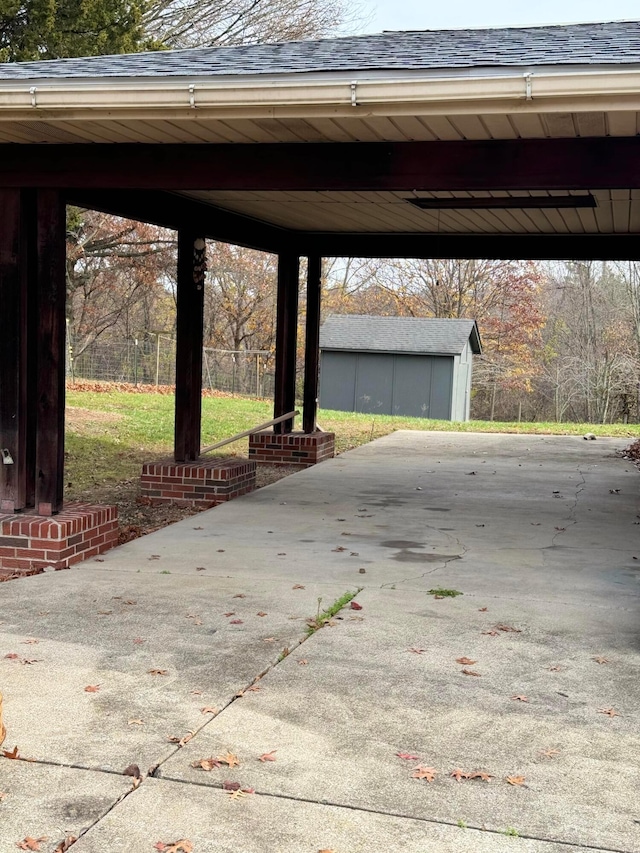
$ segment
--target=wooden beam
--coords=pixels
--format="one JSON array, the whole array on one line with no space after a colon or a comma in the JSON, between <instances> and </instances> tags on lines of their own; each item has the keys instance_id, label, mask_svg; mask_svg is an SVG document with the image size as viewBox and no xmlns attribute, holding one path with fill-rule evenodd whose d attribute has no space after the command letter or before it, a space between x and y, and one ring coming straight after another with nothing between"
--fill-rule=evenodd
<instances>
[{"instance_id":1,"label":"wooden beam","mask_svg":"<svg viewBox=\"0 0 640 853\"><path fill-rule=\"evenodd\" d=\"M524 235L502 234L448 234L388 233L316 233L302 235L297 238L300 251L305 254L319 254L325 257L400 258L473 258L545 260L640 260L640 241L637 234L538 234Z\"/></svg>"},{"instance_id":2,"label":"wooden beam","mask_svg":"<svg viewBox=\"0 0 640 853\"><path fill-rule=\"evenodd\" d=\"M34 186L68 188L199 190L208 189L243 190L358 190L362 191L572 189L640 188L640 137L602 138L489 140L376 143L194 144L0 144L0 186Z\"/></svg>"},{"instance_id":3,"label":"wooden beam","mask_svg":"<svg viewBox=\"0 0 640 853\"><path fill-rule=\"evenodd\" d=\"M65 352L65 305L66 295L65 250L66 221L64 200L60 192L50 189L38 190L36 198L37 236L36 246L37 262L37 340L29 341L29 346L37 349L37 400L36 473L35 502L38 514L51 516L62 508L64 484Z\"/></svg>"},{"instance_id":4,"label":"wooden beam","mask_svg":"<svg viewBox=\"0 0 640 853\"><path fill-rule=\"evenodd\" d=\"M77 206L176 230L183 228L193 230L207 238L276 254L290 243L290 232L286 229L256 220L231 211L221 209L203 202L168 192L149 190L144 191L112 190L73 190L67 194L67 202Z\"/></svg>"},{"instance_id":5,"label":"wooden beam","mask_svg":"<svg viewBox=\"0 0 640 853\"><path fill-rule=\"evenodd\" d=\"M295 409L296 356L299 276L299 255L290 253L280 254L278 260L276 347L274 406L274 419ZM274 431L281 434L292 432L293 419L275 424Z\"/></svg>"},{"instance_id":6,"label":"wooden beam","mask_svg":"<svg viewBox=\"0 0 640 853\"><path fill-rule=\"evenodd\" d=\"M27 483L28 463L27 372L28 300L28 279L25 264L25 224L24 193L18 189L0 190L0 302L0 410L0 512L11 513L24 509L27 505L28 494L32 492Z\"/></svg>"},{"instance_id":7,"label":"wooden beam","mask_svg":"<svg viewBox=\"0 0 640 853\"><path fill-rule=\"evenodd\" d=\"M308 256L306 304L305 363L303 401L303 429L305 433L312 433L316 430L319 366L319 345L322 269L322 258L318 255Z\"/></svg>"},{"instance_id":8,"label":"wooden beam","mask_svg":"<svg viewBox=\"0 0 640 853\"><path fill-rule=\"evenodd\" d=\"M200 454L201 430L204 292L206 265L206 246L204 238L196 232L181 229L178 233L177 307L175 426L174 454L176 462L196 460Z\"/></svg>"}]
</instances>

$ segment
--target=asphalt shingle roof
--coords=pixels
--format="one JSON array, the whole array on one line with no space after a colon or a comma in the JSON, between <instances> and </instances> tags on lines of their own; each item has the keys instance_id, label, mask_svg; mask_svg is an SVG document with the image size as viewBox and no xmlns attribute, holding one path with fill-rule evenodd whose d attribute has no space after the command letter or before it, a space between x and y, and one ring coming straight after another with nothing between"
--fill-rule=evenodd
<instances>
[{"instance_id":1,"label":"asphalt shingle roof","mask_svg":"<svg viewBox=\"0 0 640 853\"><path fill-rule=\"evenodd\" d=\"M398 71L564 65L619 65L640 63L640 21L520 28L390 32L378 34L295 42L228 47L219 47L111 56L0 64L0 80L25 80L44 77L59 78L240 75L318 72L358 72L378 70Z\"/></svg>"},{"instance_id":2,"label":"asphalt shingle roof","mask_svg":"<svg viewBox=\"0 0 640 853\"><path fill-rule=\"evenodd\" d=\"M473 352L477 354L482 351L476 321L468 319L445 319L402 317L387 317L360 315L332 315L325 320L320 331L320 348L330 350L350 350L372 352L411 353L425 353L449 355L459 355L470 338Z\"/></svg>"}]
</instances>

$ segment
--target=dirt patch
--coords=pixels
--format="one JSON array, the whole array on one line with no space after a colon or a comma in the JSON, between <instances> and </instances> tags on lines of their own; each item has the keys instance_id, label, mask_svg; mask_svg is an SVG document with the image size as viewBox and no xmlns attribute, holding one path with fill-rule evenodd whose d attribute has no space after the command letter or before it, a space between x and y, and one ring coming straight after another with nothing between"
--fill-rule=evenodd
<instances>
[{"instance_id":1,"label":"dirt patch","mask_svg":"<svg viewBox=\"0 0 640 853\"><path fill-rule=\"evenodd\" d=\"M104 425L116 423L123 419L123 414L115 412L106 412L70 406L67 406L65 413L65 423L66 427L75 431L81 431L85 434L90 434L92 429L96 425Z\"/></svg>"},{"instance_id":2,"label":"dirt patch","mask_svg":"<svg viewBox=\"0 0 640 853\"><path fill-rule=\"evenodd\" d=\"M114 484L97 485L87 492L73 495L73 499L118 506L120 537L120 545L181 520L197 514L203 510L196 508L170 505L150 506L142 499L140 491L140 479L138 477ZM256 488L263 488L301 469L294 466L257 465Z\"/></svg>"}]
</instances>

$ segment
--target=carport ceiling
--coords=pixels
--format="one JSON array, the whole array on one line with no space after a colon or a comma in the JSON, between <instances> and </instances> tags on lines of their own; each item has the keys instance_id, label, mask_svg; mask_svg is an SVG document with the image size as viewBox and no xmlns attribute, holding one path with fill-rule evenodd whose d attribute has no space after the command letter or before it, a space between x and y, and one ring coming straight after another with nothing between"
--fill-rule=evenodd
<instances>
[{"instance_id":1,"label":"carport ceiling","mask_svg":"<svg viewBox=\"0 0 640 853\"><path fill-rule=\"evenodd\" d=\"M144 209L163 224L172 224L171 204L195 218L208 208L211 237L225 212L234 214L231 238L246 223L253 236L244 244L276 250L295 237L302 252L382 254L446 253L542 256L636 256L635 235L640 229L640 21L520 29L405 32L316 41L0 65L0 184L18 186L57 186L73 191L70 199L135 217ZM133 191L130 195L119 204L113 192Z\"/></svg>"}]
</instances>

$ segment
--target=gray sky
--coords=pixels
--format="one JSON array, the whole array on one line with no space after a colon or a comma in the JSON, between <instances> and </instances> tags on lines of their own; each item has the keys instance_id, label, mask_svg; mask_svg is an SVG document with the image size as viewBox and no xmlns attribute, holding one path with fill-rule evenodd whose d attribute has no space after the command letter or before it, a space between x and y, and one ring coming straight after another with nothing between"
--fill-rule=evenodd
<instances>
[{"instance_id":1,"label":"gray sky","mask_svg":"<svg viewBox=\"0 0 640 853\"><path fill-rule=\"evenodd\" d=\"M534 3L517 2L513 0L414 0L362 0L363 8L372 10L371 21L360 31L369 32L379 32L383 30L462 28L489 26L520 26L550 23L561 23L629 19L640 19L640 3L636 0L538 0Z\"/></svg>"}]
</instances>

